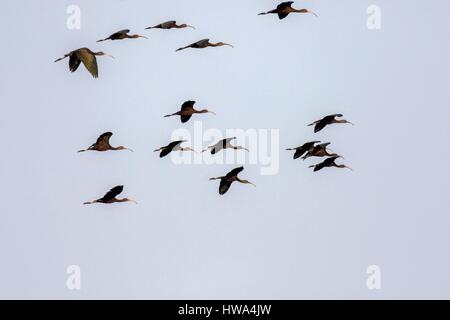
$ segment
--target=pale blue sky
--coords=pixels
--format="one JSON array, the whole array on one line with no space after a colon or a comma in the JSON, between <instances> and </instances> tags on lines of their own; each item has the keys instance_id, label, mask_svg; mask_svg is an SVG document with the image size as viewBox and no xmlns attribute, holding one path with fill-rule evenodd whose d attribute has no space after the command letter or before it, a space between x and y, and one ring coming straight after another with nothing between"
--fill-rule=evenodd
<instances>
[{"instance_id":1,"label":"pale blue sky","mask_svg":"<svg viewBox=\"0 0 450 320\"><path fill-rule=\"evenodd\" d=\"M0 298L150 298L154 299L241 298L293 299L310 298L450 298L449 219L450 156L449 139L449 2L441 0L431 2L398 0L295 1L296 7L308 7L320 16L293 15L280 22L275 16L256 16L276 6L276 1L153 0L149 1L36 1L4 1L2 8L1 93L2 116L0 122L2 192L0 234ZM201 117L204 127L224 130L230 128L280 129L280 174L261 177L258 165L247 165L242 177L255 182L258 188L236 184L224 198L217 195L217 183L207 179L227 172L233 165L177 166L168 159L160 160L151 150L167 143L173 130L181 127L193 129L193 122L182 126L176 119L162 119L162 115L175 111L184 100L195 99L202 106L212 106L219 115ZM301 161L292 161L292 153L283 150L314 139L333 142L332 149L343 154L355 171L332 169L315 174ZM100 78L93 80L83 67L71 75L65 61L54 65L53 61L68 51L85 46L113 54L117 59L99 58ZM111 186L125 184L124 196L138 200L139 204L82 207L81 203L104 194ZM77 150L88 146L104 131L113 131L112 144L132 147L137 152L76 154ZM355 126L333 126L316 135L305 125L329 113L343 113ZM223 48L175 53L175 49L205 37L234 44L235 48ZM150 38L98 44L94 41L126 27ZM65 269L74 263L82 269L82 291L67 291ZM375 263L382 269L382 291L369 291L366 287L366 267ZM373 3L382 8L382 30L370 32L366 27L366 8ZM198 30L144 31L145 27L173 19L194 25ZM78 3L82 16L82 30L66 29L66 7Z\"/></svg>"}]
</instances>

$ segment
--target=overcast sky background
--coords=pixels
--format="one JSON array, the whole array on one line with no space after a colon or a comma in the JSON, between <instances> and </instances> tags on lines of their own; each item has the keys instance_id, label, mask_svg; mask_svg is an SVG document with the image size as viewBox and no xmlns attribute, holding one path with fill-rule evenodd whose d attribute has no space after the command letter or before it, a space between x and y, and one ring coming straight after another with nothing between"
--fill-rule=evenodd
<instances>
[{"instance_id":1,"label":"overcast sky background","mask_svg":"<svg viewBox=\"0 0 450 320\"><path fill-rule=\"evenodd\" d=\"M276 16L256 16L275 7L278 1L264 0L81 1L22 0L2 2L2 37L0 91L2 114L0 118L1 153L0 298L89 298L201 299L406 298L450 298L449 215L450 160L449 19L450 2L443 0L432 1L296 1L295 6L311 8L320 16L292 15L280 22ZM218 183L207 178L225 174L235 165L174 165L169 158L161 159L151 151L169 142L172 131L180 127L192 130L193 121L182 126L177 118L162 119L162 115L177 111L183 100L196 99L199 108L210 107L218 114L197 116L205 128L280 129L280 172L275 176L261 176L259 165L247 165L240 177L253 181L257 187L235 184L225 196L217 195ZM292 153L283 150L315 139L332 142L332 149L344 155L355 171L331 169L314 173L306 166L319 161L292 161ZM82 66L72 75L66 62L52 63L65 53L83 46L112 53L116 58L98 57L100 77L94 80ZM139 204L82 206L82 202L98 198L112 187L124 184L123 196L138 200ZM136 152L79 153L105 131L114 131L111 144L132 147ZM332 126L315 135L307 124L330 113L341 113L356 126ZM229 47L175 52L175 48L206 38L235 44L234 50ZM99 39L126 27L150 39L95 43ZM143 31L145 27L173 19L194 25L198 30ZM375 264L382 268L382 290L372 292L366 288L366 267ZM69 291L66 287L66 267L79 264L82 274L82 291ZM373 3L382 8L382 30L368 31L366 8ZM66 7L72 3L81 6L81 30L66 29Z\"/></svg>"}]
</instances>

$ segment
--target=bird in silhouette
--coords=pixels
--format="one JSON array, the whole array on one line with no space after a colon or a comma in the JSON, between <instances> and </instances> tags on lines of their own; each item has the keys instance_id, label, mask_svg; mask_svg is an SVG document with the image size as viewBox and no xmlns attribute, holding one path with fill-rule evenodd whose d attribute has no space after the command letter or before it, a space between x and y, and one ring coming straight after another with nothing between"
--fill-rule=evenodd
<instances>
[{"instance_id":1,"label":"bird in silhouette","mask_svg":"<svg viewBox=\"0 0 450 320\"><path fill-rule=\"evenodd\" d=\"M314 126L314 132L316 133L320 131L328 125L335 124L349 124L353 125L354 124L346 120L339 120L335 118L339 117L343 117L343 115L341 114L334 114L325 117L308 125L309 126Z\"/></svg>"},{"instance_id":2,"label":"bird in silhouette","mask_svg":"<svg viewBox=\"0 0 450 320\"><path fill-rule=\"evenodd\" d=\"M166 115L164 117L180 116L181 117L181 121L182 123L186 123L191 118L193 114L197 114L210 113L215 115L215 113L207 109L199 110L194 109L194 104L197 102L193 101L187 101L182 104L181 109L181 110L175 113Z\"/></svg>"},{"instance_id":3,"label":"bird in silhouette","mask_svg":"<svg viewBox=\"0 0 450 320\"><path fill-rule=\"evenodd\" d=\"M108 40L116 40L131 39L142 38L149 39L146 37L141 35L135 34L133 35L129 35L130 30L129 29L125 29L117 32L104 39L99 40L96 42L102 42Z\"/></svg>"},{"instance_id":4,"label":"bird in silhouette","mask_svg":"<svg viewBox=\"0 0 450 320\"><path fill-rule=\"evenodd\" d=\"M83 203L84 205L97 204L95 203L110 204L115 203L132 202L137 204L137 202L128 198L118 199L117 200L116 196L123 192L123 186L117 186L113 188L108 192L101 198L93 201Z\"/></svg>"},{"instance_id":5,"label":"bird in silhouette","mask_svg":"<svg viewBox=\"0 0 450 320\"><path fill-rule=\"evenodd\" d=\"M324 161L318 164L309 166L310 168L314 168L314 172L318 171L326 167L347 168L351 170L353 169L348 166L343 164L339 165L334 162L339 158L343 158L340 156L334 156L324 160Z\"/></svg>"},{"instance_id":6,"label":"bird in silhouette","mask_svg":"<svg viewBox=\"0 0 450 320\"><path fill-rule=\"evenodd\" d=\"M98 78L98 68L96 56L101 56L105 55L114 58L113 56L102 51L98 52L94 52L87 48L81 48L70 52L66 54L61 58L54 61L57 62L69 57L69 68L71 72L75 72L78 68L81 62L83 63L86 68L91 74L94 78Z\"/></svg>"},{"instance_id":7,"label":"bird in silhouette","mask_svg":"<svg viewBox=\"0 0 450 320\"><path fill-rule=\"evenodd\" d=\"M192 26L187 24L182 24L178 25L176 21L169 21L150 27L145 28L146 30L149 29L165 29L165 30L169 29L173 29L190 28L194 29L196 28Z\"/></svg>"},{"instance_id":8,"label":"bird in silhouette","mask_svg":"<svg viewBox=\"0 0 450 320\"><path fill-rule=\"evenodd\" d=\"M79 152L94 151L98 151L102 152L110 150L112 151L127 150L133 152L133 150L125 147L124 146L114 147L111 146L109 141L113 133L109 132L106 132L99 136L99 137L95 143L91 145L88 149L82 150L77 151Z\"/></svg>"},{"instance_id":9,"label":"bird in silhouette","mask_svg":"<svg viewBox=\"0 0 450 320\"><path fill-rule=\"evenodd\" d=\"M202 151L203 152L210 150L211 154L213 154L213 155L224 149L244 150L249 151L248 149L241 146L235 146L231 145L231 141L235 140L237 138L235 137L230 137L232 138L228 138L221 140L215 144Z\"/></svg>"},{"instance_id":10,"label":"bird in silhouette","mask_svg":"<svg viewBox=\"0 0 450 320\"><path fill-rule=\"evenodd\" d=\"M184 148L180 145L188 140L177 140L179 141L174 141L172 142L168 145L155 150L153 151L156 152L160 152L160 158L162 158L166 156L172 152L173 151L188 151L197 152L189 147Z\"/></svg>"},{"instance_id":11,"label":"bird in silhouette","mask_svg":"<svg viewBox=\"0 0 450 320\"><path fill-rule=\"evenodd\" d=\"M247 180L241 180L238 176L238 174L244 170L243 166L236 168L231 171L225 176L211 178L208 180L220 180L219 190L219 194L222 195L226 193L230 187L232 183L236 181L241 183L244 184L250 184L254 186L256 186L254 184Z\"/></svg>"},{"instance_id":12,"label":"bird in silhouette","mask_svg":"<svg viewBox=\"0 0 450 320\"><path fill-rule=\"evenodd\" d=\"M209 47L214 47L227 46L234 47L233 45L222 42L215 43L211 43L210 40L210 39L205 39L198 41L187 46L177 49L176 51L180 51L185 49L192 48L197 49L201 49Z\"/></svg>"},{"instance_id":13,"label":"bird in silhouette","mask_svg":"<svg viewBox=\"0 0 450 320\"><path fill-rule=\"evenodd\" d=\"M299 147L295 148L289 148L285 150L290 151L295 151L293 158L293 159L297 159L299 158L307 152L313 149L315 144L321 142L319 141L310 141L312 142L308 142Z\"/></svg>"},{"instance_id":14,"label":"bird in silhouette","mask_svg":"<svg viewBox=\"0 0 450 320\"><path fill-rule=\"evenodd\" d=\"M327 147L327 146L331 144L332 143L324 143L315 146L306 153L307 154L301 158L304 160L310 157L330 157L339 156L338 154L334 153L329 153Z\"/></svg>"},{"instance_id":15,"label":"bird in silhouette","mask_svg":"<svg viewBox=\"0 0 450 320\"><path fill-rule=\"evenodd\" d=\"M306 9L296 9L291 6L295 2L293 1L287 1L289 2L284 2L278 5L276 9L266 12L259 13L259 15L276 14L277 14L280 20L285 18L291 13L309 13L314 15L317 16L317 14L310 10Z\"/></svg>"}]
</instances>

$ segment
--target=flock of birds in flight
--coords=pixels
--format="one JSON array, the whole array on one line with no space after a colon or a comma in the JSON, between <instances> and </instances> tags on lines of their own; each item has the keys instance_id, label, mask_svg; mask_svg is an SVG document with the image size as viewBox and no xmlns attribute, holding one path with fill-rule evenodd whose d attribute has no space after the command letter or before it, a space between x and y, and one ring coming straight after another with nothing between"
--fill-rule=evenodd
<instances>
[{"instance_id":1,"label":"flock of birds in flight","mask_svg":"<svg viewBox=\"0 0 450 320\"><path fill-rule=\"evenodd\" d=\"M320 141L312 141L295 148L289 148L288 151L295 151L293 158L297 159L301 157L304 160L311 157L327 157L320 163L310 166L315 172L327 167L345 168L352 169L348 166L343 164L337 164L336 160L343 157L335 153L330 153L328 147L331 143L320 143ZM71 51L55 61L56 62L69 58L69 70L74 73L82 63L94 78L98 78L98 68L96 56L113 56L104 52L94 52L87 47ZM223 176L210 178L210 180L220 180L219 194L223 196L234 182L256 186L250 181L241 179L237 176L245 169L241 166L232 170ZM107 132L100 135L96 142L86 149L77 152L96 151L102 152L106 151L133 150L123 146L114 147L110 145L111 132ZM298 13L318 15L309 9L296 9L292 7L293 1L287 1L278 5L276 9L261 13L258 15L277 14L280 20L285 18L292 13ZM185 101L181 107L180 111L164 116L165 117L180 116L181 122L186 124L194 114L215 113L207 109L199 110L194 109L195 101ZM101 203L106 204L126 202L137 202L128 198L117 199L117 197L123 190L123 186L116 186L106 193L103 197L83 204L92 204ZM353 124L341 118L343 114L332 114L308 125L314 127L314 133L321 131L327 126L333 124ZM230 137L222 140L202 151L209 151L213 155L225 149L249 150L240 146L235 146L230 143L237 137ZM161 159L174 151L196 151L188 147L181 146L187 140L178 140L153 151L160 152ZM234 46L223 42L212 43L209 39L204 39L178 49L175 51L181 51L189 48L202 49L209 47ZM114 33L108 37L97 41L98 42L128 39L148 38L138 34L130 35L130 30L126 29ZM168 21L145 29L169 29L196 28L187 24L178 25L176 21Z\"/></svg>"}]
</instances>

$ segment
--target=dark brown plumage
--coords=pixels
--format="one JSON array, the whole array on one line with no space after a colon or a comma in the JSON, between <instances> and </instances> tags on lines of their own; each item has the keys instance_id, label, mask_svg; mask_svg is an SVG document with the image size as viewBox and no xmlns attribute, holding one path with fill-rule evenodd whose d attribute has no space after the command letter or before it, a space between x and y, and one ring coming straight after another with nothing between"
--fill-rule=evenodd
<instances>
[{"instance_id":1,"label":"dark brown plumage","mask_svg":"<svg viewBox=\"0 0 450 320\"><path fill-rule=\"evenodd\" d=\"M243 166L236 168L231 171L225 176L211 178L208 180L222 180L220 181L219 190L219 194L222 195L226 193L229 189L232 183L236 181L245 184L250 184L254 186L256 186L254 184L247 180L241 180L238 176L238 174L244 170Z\"/></svg>"},{"instance_id":2,"label":"dark brown plumage","mask_svg":"<svg viewBox=\"0 0 450 320\"><path fill-rule=\"evenodd\" d=\"M304 160L310 157L330 157L339 156L338 154L334 153L329 153L326 147L332 143L324 143L315 146L307 152L305 156L301 158Z\"/></svg>"},{"instance_id":3,"label":"dark brown plumage","mask_svg":"<svg viewBox=\"0 0 450 320\"><path fill-rule=\"evenodd\" d=\"M172 152L173 151L190 151L195 152L195 150L194 150L189 147L184 148L182 147L181 146L182 143L186 142L186 140L177 140L179 141L174 141L172 142L168 145L155 150L153 151L156 152L160 152L160 158L162 158L166 156Z\"/></svg>"},{"instance_id":4,"label":"dark brown plumage","mask_svg":"<svg viewBox=\"0 0 450 320\"><path fill-rule=\"evenodd\" d=\"M286 149L287 151L291 151L295 150L295 155L294 153L293 159L297 159L307 152L313 149L315 144L321 142L319 141L310 141L312 142L308 142L299 147Z\"/></svg>"},{"instance_id":5,"label":"dark brown plumage","mask_svg":"<svg viewBox=\"0 0 450 320\"><path fill-rule=\"evenodd\" d=\"M231 137L233 138L228 138L220 140L220 141L204 150L201 152L204 152L208 150L210 150L211 154L213 154L213 155L219 152L224 149L244 150L249 151L248 149L241 146L235 146L231 145L231 141L235 140L237 138L235 137Z\"/></svg>"},{"instance_id":6,"label":"dark brown plumage","mask_svg":"<svg viewBox=\"0 0 450 320\"><path fill-rule=\"evenodd\" d=\"M162 29L166 30L171 29L175 29L190 28L194 29L196 28L192 26L187 24L182 24L178 25L176 21L169 21L150 27L145 28L146 30L149 29Z\"/></svg>"},{"instance_id":7,"label":"dark brown plumage","mask_svg":"<svg viewBox=\"0 0 450 320\"><path fill-rule=\"evenodd\" d=\"M292 8L292 3L293 5L294 1L287 1L289 2L284 2L278 5L276 9L266 12L259 13L259 15L273 14L277 14L280 20L285 18L291 13L309 13L314 15L317 16L317 14L310 10L306 9L298 9Z\"/></svg>"},{"instance_id":8,"label":"dark brown plumage","mask_svg":"<svg viewBox=\"0 0 450 320\"><path fill-rule=\"evenodd\" d=\"M61 58L54 61L57 62L69 57L69 68L71 72L75 72L78 68L81 62L83 63L86 68L91 74L94 78L98 78L98 67L97 63L96 56L101 56L106 55L114 58L113 56L108 54L104 52L94 52L87 48L81 48L70 52L66 54Z\"/></svg>"},{"instance_id":9,"label":"dark brown plumage","mask_svg":"<svg viewBox=\"0 0 450 320\"><path fill-rule=\"evenodd\" d=\"M110 150L113 151L124 150L128 150L132 152L134 151L130 149L122 146L117 147L113 147L111 146L109 141L113 133L109 132L106 132L99 136L99 137L95 143L91 145L88 149L84 150L79 150L78 152L94 151L98 151L102 152Z\"/></svg>"},{"instance_id":10,"label":"dark brown plumage","mask_svg":"<svg viewBox=\"0 0 450 320\"><path fill-rule=\"evenodd\" d=\"M180 51L188 48L201 49L209 47L229 46L232 47L233 47L233 45L222 42L215 43L211 43L210 40L211 39L205 39L198 41L187 46L177 49L176 51Z\"/></svg>"},{"instance_id":11,"label":"dark brown plumage","mask_svg":"<svg viewBox=\"0 0 450 320\"><path fill-rule=\"evenodd\" d=\"M101 198L93 201L82 203L85 205L100 203L105 204L119 203L126 202L132 202L137 204L137 202L128 198L118 199L115 197L118 195L123 191L123 186L117 186L113 188L108 192Z\"/></svg>"},{"instance_id":12,"label":"dark brown plumage","mask_svg":"<svg viewBox=\"0 0 450 320\"><path fill-rule=\"evenodd\" d=\"M117 40L130 39L143 38L148 39L147 37L140 35L136 34L132 35L129 35L130 30L129 29L125 29L117 32L104 39L99 40L96 42L100 42L108 40Z\"/></svg>"},{"instance_id":13,"label":"dark brown plumage","mask_svg":"<svg viewBox=\"0 0 450 320\"><path fill-rule=\"evenodd\" d=\"M181 117L181 121L182 123L186 123L191 118L193 114L197 114L210 113L215 115L215 113L207 109L199 110L194 109L194 104L197 102L193 101L187 101L182 104L181 110L173 114L165 115L164 117L180 116Z\"/></svg>"},{"instance_id":14,"label":"dark brown plumage","mask_svg":"<svg viewBox=\"0 0 450 320\"><path fill-rule=\"evenodd\" d=\"M336 164L335 161L339 158L343 158L340 156L334 156L324 160L324 161L318 164L309 166L310 168L314 168L314 172L318 171L326 167L347 168L351 170L353 170L348 166L343 164L341 165Z\"/></svg>"},{"instance_id":15,"label":"dark brown plumage","mask_svg":"<svg viewBox=\"0 0 450 320\"><path fill-rule=\"evenodd\" d=\"M308 125L309 126L314 126L314 132L316 133L320 131L328 125L335 124L349 124L353 125L354 124L346 120L339 120L335 118L339 117L343 117L343 115L341 114L334 114L325 117Z\"/></svg>"}]
</instances>

